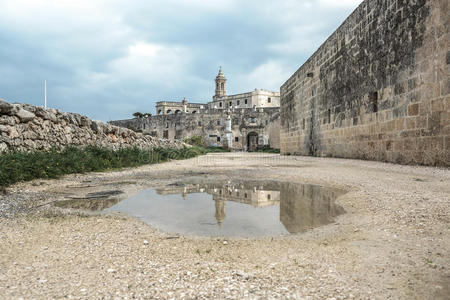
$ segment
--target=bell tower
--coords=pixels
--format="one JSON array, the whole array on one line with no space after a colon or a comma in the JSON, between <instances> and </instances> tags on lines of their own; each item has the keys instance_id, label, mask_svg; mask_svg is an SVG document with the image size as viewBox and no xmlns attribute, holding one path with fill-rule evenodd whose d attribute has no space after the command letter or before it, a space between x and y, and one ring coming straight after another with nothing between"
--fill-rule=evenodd
<instances>
[{"instance_id":1,"label":"bell tower","mask_svg":"<svg viewBox=\"0 0 450 300\"><path fill-rule=\"evenodd\" d=\"M217 97L221 97L226 96L226 80L227 80L222 71L222 68L220 67L218 75L217 75L215 80L216 84L216 89L215 96Z\"/></svg>"}]
</instances>

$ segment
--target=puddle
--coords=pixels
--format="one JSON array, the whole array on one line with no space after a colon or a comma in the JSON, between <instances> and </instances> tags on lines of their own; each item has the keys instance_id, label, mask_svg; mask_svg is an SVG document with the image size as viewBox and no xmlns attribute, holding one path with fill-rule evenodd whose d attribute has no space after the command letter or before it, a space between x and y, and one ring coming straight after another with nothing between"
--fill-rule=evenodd
<instances>
[{"instance_id":1,"label":"puddle","mask_svg":"<svg viewBox=\"0 0 450 300\"><path fill-rule=\"evenodd\" d=\"M137 217L151 225L166 232L187 235L216 236L239 236L243 237L258 236L273 236L300 233L313 228L333 223L336 216L344 213L343 208L335 204L335 199L345 193L340 190L314 185L297 184L271 181L223 181L221 182L176 182L161 188L143 190L136 195L121 201L113 196L120 195L119 191L92 193L86 195L83 199L79 198L57 202L53 205L63 208L71 208L94 211L119 212Z\"/></svg>"}]
</instances>

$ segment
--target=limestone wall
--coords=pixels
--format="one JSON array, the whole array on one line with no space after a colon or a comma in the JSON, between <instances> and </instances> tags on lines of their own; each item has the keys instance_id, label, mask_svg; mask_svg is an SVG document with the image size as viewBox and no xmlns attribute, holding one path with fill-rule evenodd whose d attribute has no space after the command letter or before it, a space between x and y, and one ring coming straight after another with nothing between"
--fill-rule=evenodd
<instances>
[{"instance_id":1,"label":"limestone wall","mask_svg":"<svg viewBox=\"0 0 450 300\"><path fill-rule=\"evenodd\" d=\"M448 0L417 0L413 1L397 0L365 0L317 51L281 88L281 153L370 159L400 163L450 166L450 96L449 7Z\"/></svg>"},{"instance_id":2,"label":"limestone wall","mask_svg":"<svg viewBox=\"0 0 450 300\"><path fill-rule=\"evenodd\" d=\"M189 137L196 136L202 136L209 146L224 146L225 130L225 123L227 116L226 111L222 109L208 109L196 114L182 113L181 114L161 115L154 116L147 118L112 121L110 123L116 125L140 130L153 136L167 138L171 140L182 140ZM279 149L279 130L280 126L279 117L280 117L279 108L272 108L246 109L235 109L232 115L233 149L239 150L247 148L247 137L249 133L256 133L259 137L260 146L269 146L273 148Z\"/></svg>"},{"instance_id":3,"label":"limestone wall","mask_svg":"<svg viewBox=\"0 0 450 300\"><path fill-rule=\"evenodd\" d=\"M55 109L51 109L45 110L44 108L25 104L12 104L0 99L0 152L9 151L48 150L53 147L58 148L63 148L70 145L77 146L95 145L105 147L112 149L118 149L122 147L131 147L135 146L145 149L150 149L154 147L182 148L184 144L178 141L171 141L152 137L137 133L131 130L92 120L87 117L78 114L61 112Z\"/></svg>"}]
</instances>

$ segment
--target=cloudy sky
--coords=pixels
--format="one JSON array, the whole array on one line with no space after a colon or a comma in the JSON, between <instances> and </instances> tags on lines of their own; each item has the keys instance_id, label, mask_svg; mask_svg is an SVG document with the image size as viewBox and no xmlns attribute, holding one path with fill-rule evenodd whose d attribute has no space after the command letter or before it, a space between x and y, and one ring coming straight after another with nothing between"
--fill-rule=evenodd
<instances>
[{"instance_id":1,"label":"cloudy sky","mask_svg":"<svg viewBox=\"0 0 450 300\"><path fill-rule=\"evenodd\" d=\"M179 101L185 96L189 101L204 102L210 101L214 91L214 80L220 65L228 79L227 94L246 92L258 88L277 90L310 56L362 1L354 0L163 0L0 0L0 97L11 102L23 102L39 105L43 105L43 80L47 79L48 93L48 106L62 110L80 113L104 121L127 118L137 111L154 113L155 101Z\"/></svg>"}]
</instances>

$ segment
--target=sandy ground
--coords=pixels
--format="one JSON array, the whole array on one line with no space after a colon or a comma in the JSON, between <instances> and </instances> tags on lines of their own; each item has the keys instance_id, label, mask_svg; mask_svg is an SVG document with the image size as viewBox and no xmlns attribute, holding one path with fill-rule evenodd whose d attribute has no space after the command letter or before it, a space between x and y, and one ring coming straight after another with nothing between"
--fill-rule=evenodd
<instances>
[{"instance_id":1,"label":"sandy ground","mask_svg":"<svg viewBox=\"0 0 450 300\"><path fill-rule=\"evenodd\" d=\"M404 166L364 161L302 157L280 157L276 155L221 154L115 172L68 176L60 180L40 180L16 185L8 189L8 194L0 198L0 299L99 298L112 299L149 298L268 298L325 299L450 299L450 170L424 167ZM108 189L122 189L128 197L143 188L165 184L186 178L200 177L270 179L325 185L344 189L349 192L336 200L348 213L338 217L337 222L297 235L260 238L216 238L177 236L159 231L134 218L118 215L93 214L88 215L64 211L47 204L70 195Z\"/></svg>"}]
</instances>

